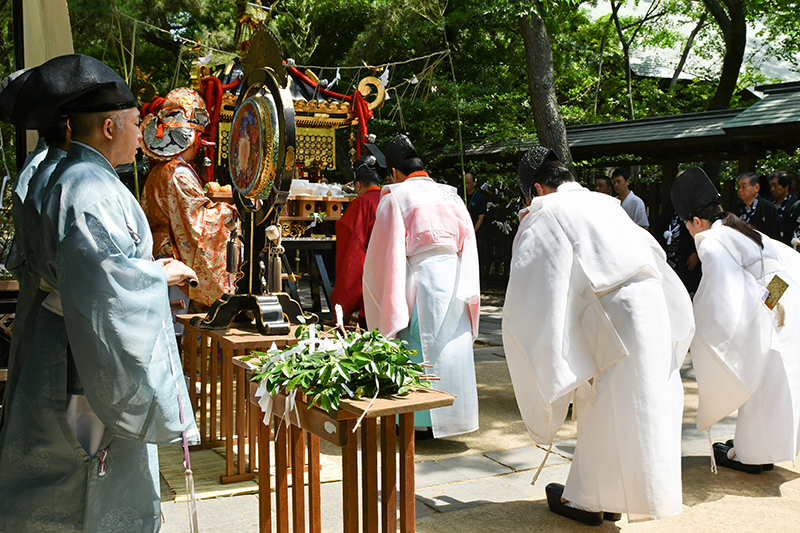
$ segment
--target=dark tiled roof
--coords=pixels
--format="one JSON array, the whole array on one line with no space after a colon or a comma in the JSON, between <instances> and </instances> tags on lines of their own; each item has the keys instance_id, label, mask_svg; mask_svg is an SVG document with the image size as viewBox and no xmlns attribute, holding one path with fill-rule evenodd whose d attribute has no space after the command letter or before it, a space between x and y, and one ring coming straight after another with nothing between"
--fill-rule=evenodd
<instances>
[{"instance_id":1,"label":"dark tiled roof","mask_svg":"<svg viewBox=\"0 0 800 533\"><path fill-rule=\"evenodd\" d=\"M671 152L691 154L712 147L716 147L726 142L726 134L722 126L741 113L741 109L727 110L658 117L599 124L572 126L567 128L568 141L575 159L585 159L626 154L631 154L643 157L651 157L656 153Z\"/></svg>"},{"instance_id":2,"label":"dark tiled roof","mask_svg":"<svg viewBox=\"0 0 800 533\"><path fill-rule=\"evenodd\" d=\"M776 130L781 129L780 135L797 135L800 131L800 93L797 86L792 90L769 92L765 98L755 103L726 124L724 128L725 132L741 138L768 137L778 134Z\"/></svg>"}]
</instances>

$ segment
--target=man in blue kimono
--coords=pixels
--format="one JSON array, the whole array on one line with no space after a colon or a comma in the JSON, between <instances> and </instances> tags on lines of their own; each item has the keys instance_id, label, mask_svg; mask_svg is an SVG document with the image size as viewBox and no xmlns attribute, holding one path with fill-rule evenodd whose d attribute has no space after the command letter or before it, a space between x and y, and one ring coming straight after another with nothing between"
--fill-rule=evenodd
<instances>
[{"instance_id":1,"label":"man in blue kimono","mask_svg":"<svg viewBox=\"0 0 800 533\"><path fill-rule=\"evenodd\" d=\"M113 167L133 161L141 137L135 99L123 80L104 64L86 56L72 55L65 58L52 84L70 86L73 93L52 101L59 113L68 116L73 138L66 156L56 167L45 190L41 209L39 250L35 268L42 278L42 290L48 293L42 304L0 437L0 531L118 531L155 532L161 528L157 444L178 442L193 443L199 440L173 334L166 286L194 277L193 271L178 261L153 261L149 224L134 197L118 179Z\"/></svg>"}]
</instances>

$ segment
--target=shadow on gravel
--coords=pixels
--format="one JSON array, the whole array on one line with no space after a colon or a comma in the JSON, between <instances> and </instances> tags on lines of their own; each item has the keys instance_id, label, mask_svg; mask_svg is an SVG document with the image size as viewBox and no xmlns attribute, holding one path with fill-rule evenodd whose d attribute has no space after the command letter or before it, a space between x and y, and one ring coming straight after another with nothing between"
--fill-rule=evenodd
<instances>
[{"instance_id":1,"label":"shadow on gravel","mask_svg":"<svg viewBox=\"0 0 800 533\"><path fill-rule=\"evenodd\" d=\"M727 495L736 496L762 498L774 498L781 497L781 484L797 479L800 475L776 465L773 470L754 475L719 467L716 475L711 472L711 464L709 456L687 456L682 458L683 494L683 504L690 507L700 504L718 500Z\"/></svg>"},{"instance_id":2,"label":"shadow on gravel","mask_svg":"<svg viewBox=\"0 0 800 533\"><path fill-rule=\"evenodd\" d=\"M417 520L416 530L420 533L452 533L456 531L466 533L506 533L517 532L534 533L555 532L564 533L593 531L600 532L619 532L620 528L614 522L605 522L600 527L589 527L550 512L545 499L536 501L514 501L484 505L468 509L430 516Z\"/></svg>"}]
</instances>

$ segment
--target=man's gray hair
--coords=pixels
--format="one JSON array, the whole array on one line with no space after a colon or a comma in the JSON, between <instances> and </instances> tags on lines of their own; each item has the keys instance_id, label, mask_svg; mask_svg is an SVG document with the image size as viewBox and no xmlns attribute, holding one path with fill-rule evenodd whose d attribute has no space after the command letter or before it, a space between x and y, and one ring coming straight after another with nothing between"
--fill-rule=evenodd
<instances>
[{"instance_id":1,"label":"man's gray hair","mask_svg":"<svg viewBox=\"0 0 800 533\"><path fill-rule=\"evenodd\" d=\"M89 113L80 113L69 116L69 123L73 138L81 138L89 136L93 131L102 126L106 119L110 118L117 128L122 132L126 130L127 124L124 119L128 109L114 110Z\"/></svg>"}]
</instances>

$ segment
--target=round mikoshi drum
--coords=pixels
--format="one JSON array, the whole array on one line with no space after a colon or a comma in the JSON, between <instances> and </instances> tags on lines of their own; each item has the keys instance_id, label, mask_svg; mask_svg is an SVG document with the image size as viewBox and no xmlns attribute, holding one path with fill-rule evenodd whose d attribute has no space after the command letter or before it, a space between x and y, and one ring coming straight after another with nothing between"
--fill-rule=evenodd
<instances>
[{"instance_id":1,"label":"round mikoshi drum","mask_svg":"<svg viewBox=\"0 0 800 533\"><path fill-rule=\"evenodd\" d=\"M243 197L254 199L267 199L272 191L272 186L280 170L280 131L278 114L284 111L278 108L270 94L260 94L246 98L236 110L231 126L229 150L229 168L234 186Z\"/></svg>"}]
</instances>

